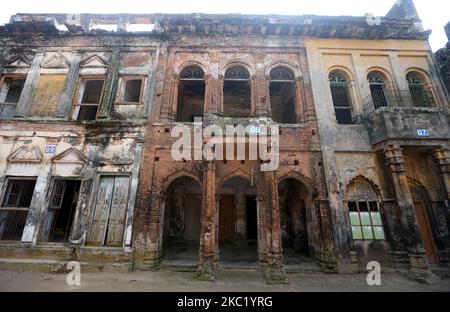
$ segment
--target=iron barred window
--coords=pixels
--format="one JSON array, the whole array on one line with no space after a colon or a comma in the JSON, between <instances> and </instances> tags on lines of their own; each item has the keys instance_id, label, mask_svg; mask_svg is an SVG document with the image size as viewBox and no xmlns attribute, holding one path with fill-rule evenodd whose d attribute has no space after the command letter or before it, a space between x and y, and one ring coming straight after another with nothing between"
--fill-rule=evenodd
<instances>
[{"instance_id":1,"label":"iron barred window","mask_svg":"<svg viewBox=\"0 0 450 312\"><path fill-rule=\"evenodd\" d=\"M352 124L351 99L349 91L349 83L347 77L343 74L337 71L330 73L329 78L331 93L336 116L336 118L339 124Z\"/></svg>"},{"instance_id":2,"label":"iron barred window","mask_svg":"<svg viewBox=\"0 0 450 312\"><path fill-rule=\"evenodd\" d=\"M375 106L375 107L379 108L380 107L384 107L388 106L388 105L385 92L386 92L386 82L384 77L381 73L377 72L370 72L367 78L369 83L372 100Z\"/></svg>"},{"instance_id":3,"label":"iron barred window","mask_svg":"<svg viewBox=\"0 0 450 312\"><path fill-rule=\"evenodd\" d=\"M10 179L8 183L1 207L0 208L0 240L20 240L24 229L36 181L37 180L19 179Z\"/></svg>"},{"instance_id":4,"label":"iron barred window","mask_svg":"<svg viewBox=\"0 0 450 312\"><path fill-rule=\"evenodd\" d=\"M374 201L349 201L348 204L351 225L352 227L352 235L354 240L385 240L385 235L383 227L379 204L378 202Z\"/></svg>"},{"instance_id":5,"label":"iron barred window","mask_svg":"<svg viewBox=\"0 0 450 312\"><path fill-rule=\"evenodd\" d=\"M435 106L434 98L431 91L426 88L425 84L425 80L419 73L413 72L407 73L406 79L408 83L410 93L412 101L415 107L431 107Z\"/></svg>"}]
</instances>

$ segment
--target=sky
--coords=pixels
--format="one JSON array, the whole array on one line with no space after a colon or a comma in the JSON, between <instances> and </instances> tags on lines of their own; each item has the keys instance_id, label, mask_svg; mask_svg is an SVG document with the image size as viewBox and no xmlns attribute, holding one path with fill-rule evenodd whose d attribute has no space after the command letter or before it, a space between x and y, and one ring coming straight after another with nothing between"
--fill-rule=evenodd
<instances>
[{"instance_id":1,"label":"sky","mask_svg":"<svg viewBox=\"0 0 450 312\"><path fill-rule=\"evenodd\" d=\"M372 13L376 16L384 16L397 0L218 0L92 0L15 0L3 6L0 12L0 24L7 23L11 15L18 13L231 13L254 14L277 14L300 15L305 14L328 15L345 15L362 16L368 13ZM423 23L424 28L433 30L430 39L431 48L435 51L444 46L448 42L444 29L445 24L450 21L450 0L414 0L415 4Z\"/></svg>"}]
</instances>

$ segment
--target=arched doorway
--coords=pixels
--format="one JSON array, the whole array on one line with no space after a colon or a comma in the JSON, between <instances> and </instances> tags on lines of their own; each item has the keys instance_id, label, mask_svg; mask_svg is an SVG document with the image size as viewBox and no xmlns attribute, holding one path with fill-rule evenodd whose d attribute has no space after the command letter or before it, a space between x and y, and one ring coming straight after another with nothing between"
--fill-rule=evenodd
<instances>
[{"instance_id":1,"label":"arched doorway","mask_svg":"<svg viewBox=\"0 0 450 312\"><path fill-rule=\"evenodd\" d=\"M166 192L166 199L164 221L163 244L163 261L189 263L195 265L198 259L201 225L201 214L202 192L201 186L193 177L184 176L178 178L171 182Z\"/></svg>"},{"instance_id":2,"label":"arched doorway","mask_svg":"<svg viewBox=\"0 0 450 312\"><path fill-rule=\"evenodd\" d=\"M437 247L435 242L433 233L431 225L432 216L432 212L428 209L429 197L427 190L420 184L409 181L409 186L413 201L415 209L416 217L418 224L420 233L424 246L425 250L429 263L436 264L438 263L438 256Z\"/></svg>"},{"instance_id":3,"label":"arched doorway","mask_svg":"<svg viewBox=\"0 0 450 312\"><path fill-rule=\"evenodd\" d=\"M299 264L305 262L310 262L309 240L307 227L309 219L308 211L307 207L309 194L305 186L299 180L292 178L287 178L278 183L278 189L280 216L281 234L282 241L284 262L286 265Z\"/></svg>"},{"instance_id":4,"label":"arched doorway","mask_svg":"<svg viewBox=\"0 0 450 312\"><path fill-rule=\"evenodd\" d=\"M258 227L257 206L256 202L257 190L255 186L248 179L241 177L234 177L225 181L220 187L219 192L220 196L219 211L219 239L220 261L222 263L237 265L252 265L256 264L258 258L257 249L257 231Z\"/></svg>"}]
</instances>

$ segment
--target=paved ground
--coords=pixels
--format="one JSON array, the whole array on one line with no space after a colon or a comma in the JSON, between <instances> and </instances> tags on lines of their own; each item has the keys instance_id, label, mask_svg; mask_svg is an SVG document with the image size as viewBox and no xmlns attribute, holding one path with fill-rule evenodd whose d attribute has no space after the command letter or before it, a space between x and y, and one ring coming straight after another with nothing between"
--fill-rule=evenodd
<instances>
[{"instance_id":1,"label":"paved ground","mask_svg":"<svg viewBox=\"0 0 450 312\"><path fill-rule=\"evenodd\" d=\"M352 275L345 275L314 273L307 273L289 274L290 285L266 285L259 271L239 271L233 270L219 271L216 282L203 282L195 280L192 272L175 272L166 270L154 272L144 271L138 271L130 273L83 273L81 277L81 286L68 286L65 281L66 275L62 273L42 273L26 271L10 271L0 271L0 291L131 291L175 291L179 292L194 291L254 291L258 292L269 291L350 291L387 291L391 292L404 291L423 291L428 292L441 291L450 292L450 279L439 280L427 285L411 281L397 273L386 273L382 275L382 286L367 286L366 281L366 275L362 274Z\"/></svg>"}]
</instances>

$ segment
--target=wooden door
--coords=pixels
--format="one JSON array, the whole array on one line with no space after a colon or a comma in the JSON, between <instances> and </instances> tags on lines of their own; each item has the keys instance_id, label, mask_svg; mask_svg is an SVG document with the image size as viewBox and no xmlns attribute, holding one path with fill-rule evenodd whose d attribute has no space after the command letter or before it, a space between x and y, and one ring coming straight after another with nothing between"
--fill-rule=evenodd
<instances>
[{"instance_id":1,"label":"wooden door","mask_svg":"<svg viewBox=\"0 0 450 312\"><path fill-rule=\"evenodd\" d=\"M235 204L234 195L222 195L219 210L219 242L233 242L235 234Z\"/></svg>"},{"instance_id":2,"label":"wooden door","mask_svg":"<svg viewBox=\"0 0 450 312\"><path fill-rule=\"evenodd\" d=\"M185 232L184 236L186 240L193 241L200 241L201 217L201 196L194 194L186 194L184 204Z\"/></svg>"},{"instance_id":3,"label":"wooden door","mask_svg":"<svg viewBox=\"0 0 450 312\"><path fill-rule=\"evenodd\" d=\"M103 245L104 243L107 228L107 224L113 195L112 193L114 185L114 177L102 177L100 181L95 209L93 218L87 241L88 245Z\"/></svg>"},{"instance_id":4,"label":"wooden door","mask_svg":"<svg viewBox=\"0 0 450 312\"><path fill-rule=\"evenodd\" d=\"M110 212L109 216L107 234L106 245L111 246L122 246L126 220L127 211L129 182L129 177L115 177Z\"/></svg>"},{"instance_id":5,"label":"wooden door","mask_svg":"<svg viewBox=\"0 0 450 312\"><path fill-rule=\"evenodd\" d=\"M421 202L417 202L413 205L415 205L415 210L420 232L424 245L428 259L430 263L437 263L437 256L436 247L433 236L429 221L427 215L424 204Z\"/></svg>"}]
</instances>

